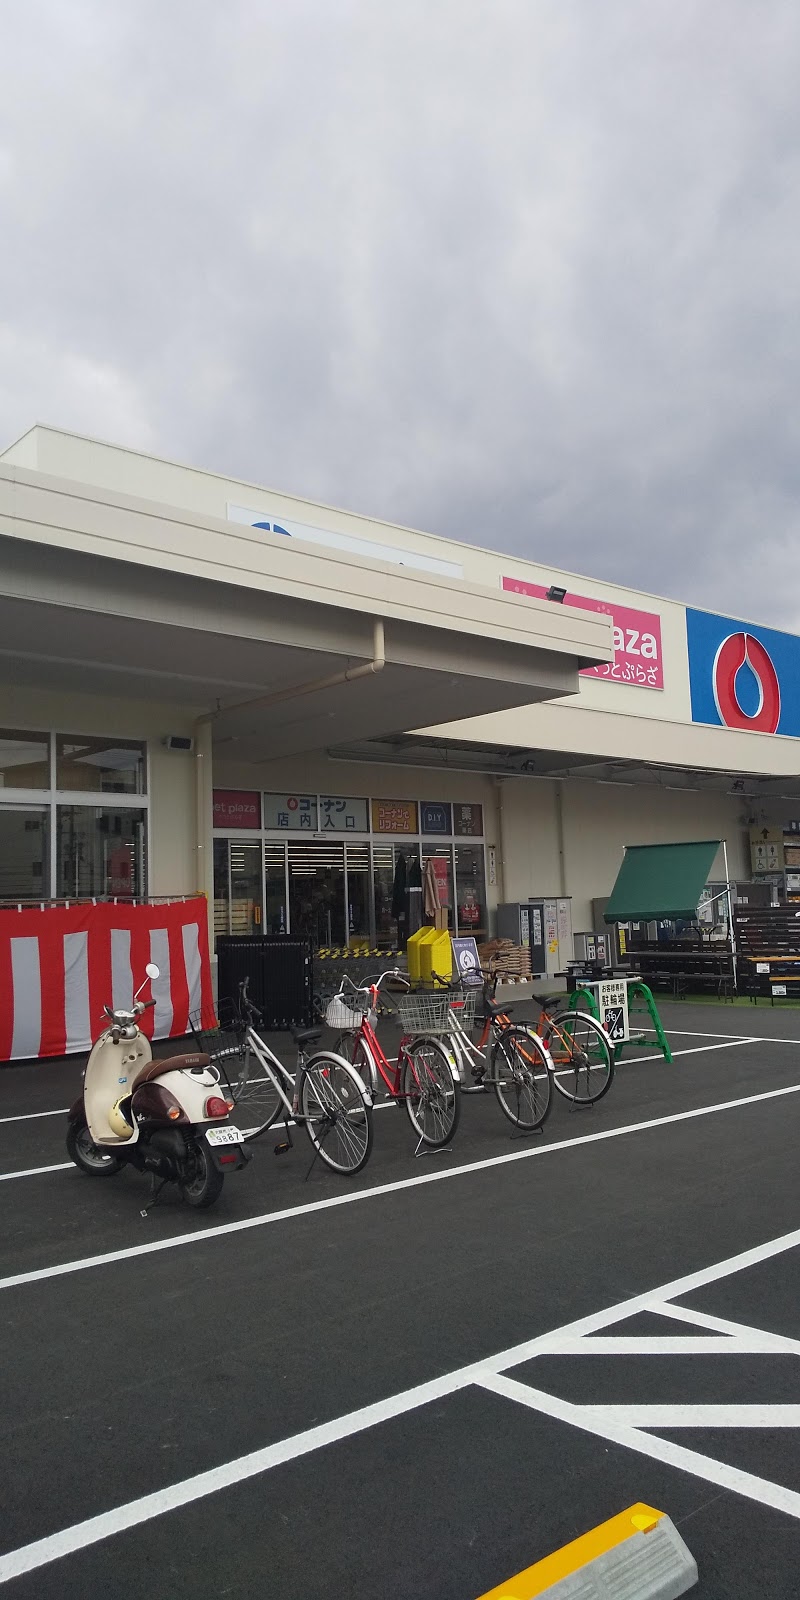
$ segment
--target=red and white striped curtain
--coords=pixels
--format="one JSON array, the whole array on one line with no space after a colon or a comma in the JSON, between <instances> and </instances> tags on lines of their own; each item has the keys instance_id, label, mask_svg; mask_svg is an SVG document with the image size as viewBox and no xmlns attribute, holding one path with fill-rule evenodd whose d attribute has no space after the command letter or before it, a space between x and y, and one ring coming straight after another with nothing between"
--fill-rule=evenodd
<instances>
[{"instance_id":1,"label":"red and white striped curtain","mask_svg":"<svg viewBox=\"0 0 800 1600\"><path fill-rule=\"evenodd\" d=\"M213 1027L214 1011L208 943L207 902L198 897L162 905L78 905L60 908L0 910L0 1061L53 1056L88 1050L105 1023L104 1006L129 1007L151 961L160 968L160 979L146 982L140 998L155 1000L155 1008L143 1014L141 1029L154 1039L182 1036L188 1031L190 1013L199 1015L202 1027Z\"/></svg>"}]
</instances>

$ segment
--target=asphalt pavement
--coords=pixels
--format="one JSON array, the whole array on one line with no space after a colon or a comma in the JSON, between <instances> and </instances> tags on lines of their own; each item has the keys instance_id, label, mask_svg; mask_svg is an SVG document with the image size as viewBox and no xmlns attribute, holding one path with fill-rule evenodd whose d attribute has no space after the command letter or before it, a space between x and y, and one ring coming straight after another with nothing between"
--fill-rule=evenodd
<instances>
[{"instance_id":1,"label":"asphalt pavement","mask_svg":"<svg viewBox=\"0 0 800 1600\"><path fill-rule=\"evenodd\" d=\"M602 1103L573 1113L557 1098L543 1134L517 1139L489 1095L466 1096L453 1149L415 1160L413 1130L398 1107L376 1110L374 1155L352 1182L323 1170L299 1130L291 1152L275 1157L271 1133L256 1144L252 1165L228 1178L218 1206L195 1214L169 1194L143 1219L148 1180L132 1172L93 1181L66 1164L63 1111L80 1087L80 1061L0 1068L0 1337L2 1341L0 1582L12 1600L68 1600L96 1593L164 1600L246 1597L469 1600L638 1499L669 1513L698 1561L702 1600L796 1596L800 1546L800 1208L796 1154L800 1124L800 1010L685 1004L661 1008L677 1056L670 1067L655 1052L630 1051Z\"/></svg>"}]
</instances>

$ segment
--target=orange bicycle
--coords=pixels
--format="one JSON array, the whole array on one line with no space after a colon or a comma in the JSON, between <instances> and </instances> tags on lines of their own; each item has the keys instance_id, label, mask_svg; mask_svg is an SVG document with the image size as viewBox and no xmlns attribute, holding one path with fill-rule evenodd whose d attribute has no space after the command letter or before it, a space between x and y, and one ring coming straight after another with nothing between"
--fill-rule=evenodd
<instances>
[{"instance_id":1,"label":"orange bicycle","mask_svg":"<svg viewBox=\"0 0 800 1600\"><path fill-rule=\"evenodd\" d=\"M510 1008L497 1004L485 991L479 1038L472 1038L456 1016L448 1042L462 1078L462 1092L476 1092L492 1086L502 1110L518 1126L531 1130L544 1122L550 1108L550 1084L574 1106L595 1104L608 1092L614 1077L614 1046L604 1027L586 1010L563 1007L560 997L541 999L538 1024L511 1019ZM549 1082L546 1091L541 1082L541 1054L546 1058ZM492 988L495 993L499 977L495 974Z\"/></svg>"}]
</instances>

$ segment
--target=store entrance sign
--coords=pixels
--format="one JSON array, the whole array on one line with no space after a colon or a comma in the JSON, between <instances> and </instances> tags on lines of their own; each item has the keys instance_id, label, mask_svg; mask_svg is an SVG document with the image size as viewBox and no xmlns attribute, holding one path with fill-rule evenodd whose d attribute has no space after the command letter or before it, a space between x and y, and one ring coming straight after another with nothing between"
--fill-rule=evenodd
<instances>
[{"instance_id":1,"label":"store entrance sign","mask_svg":"<svg viewBox=\"0 0 800 1600\"><path fill-rule=\"evenodd\" d=\"M631 686L660 690L664 688L663 665L660 616L620 605L615 602L602 601L568 592L565 596L563 604L610 616L613 626L614 661L583 669L580 675L604 679ZM548 592L545 586L503 576L502 588L509 592L545 599Z\"/></svg>"},{"instance_id":2,"label":"store entrance sign","mask_svg":"<svg viewBox=\"0 0 800 1600\"><path fill-rule=\"evenodd\" d=\"M264 828L271 830L313 832L317 829L317 795L264 793Z\"/></svg>"},{"instance_id":3,"label":"store entrance sign","mask_svg":"<svg viewBox=\"0 0 800 1600\"><path fill-rule=\"evenodd\" d=\"M358 833L367 833L369 828L367 800L362 798L349 798L321 795L320 803L319 830L324 833L332 831Z\"/></svg>"}]
</instances>

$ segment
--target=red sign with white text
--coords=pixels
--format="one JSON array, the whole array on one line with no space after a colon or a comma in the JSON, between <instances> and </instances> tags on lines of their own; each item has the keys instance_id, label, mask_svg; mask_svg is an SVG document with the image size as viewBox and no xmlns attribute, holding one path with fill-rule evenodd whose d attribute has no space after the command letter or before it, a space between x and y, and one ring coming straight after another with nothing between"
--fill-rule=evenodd
<instances>
[{"instance_id":1,"label":"red sign with white text","mask_svg":"<svg viewBox=\"0 0 800 1600\"><path fill-rule=\"evenodd\" d=\"M610 616L613 624L614 661L581 670L581 675L613 681L622 684L660 690L664 687L660 617L656 614L644 612L606 601L600 601L568 592L563 603ZM548 592L545 586L503 576L502 587L505 591L545 599Z\"/></svg>"},{"instance_id":2,"label":"red sign with white text","mask_svg":"<svg viewBox=\"0 0 800 1600\"><path fill-rule=\"evenodd\" d=\"M213 795L213 827L218 828L241 829L258 829L261 825L261 797L259 791L236 791L215 789Z\"/></svg>"}]
</instances>

